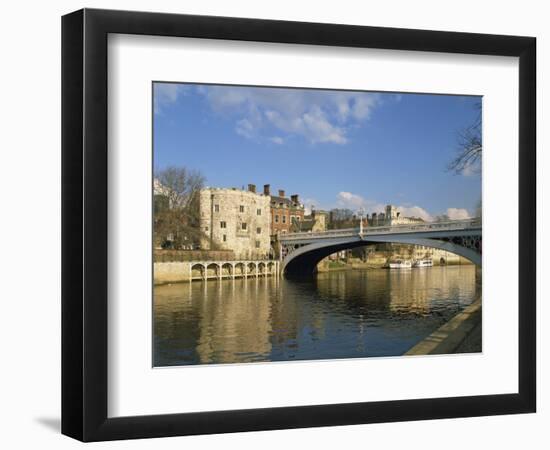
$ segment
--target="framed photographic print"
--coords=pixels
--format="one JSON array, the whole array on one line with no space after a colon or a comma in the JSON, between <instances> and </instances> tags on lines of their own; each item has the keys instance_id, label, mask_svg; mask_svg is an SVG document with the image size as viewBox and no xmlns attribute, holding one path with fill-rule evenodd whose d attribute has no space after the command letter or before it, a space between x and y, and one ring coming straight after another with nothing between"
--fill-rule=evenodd
<instances>
[{"instance_id":1,"label":"framed photographic print","mask_svg":"<svg viewBox=\"0 0 550 450\"><path fill-rule=\"evenodd\" d=\"M63 188L62 433L84 441L108 440L534 412L536 403L535 318L535 89L535 38L231 18L84 9L62 17Z\"/></svg>"}]
</instances>

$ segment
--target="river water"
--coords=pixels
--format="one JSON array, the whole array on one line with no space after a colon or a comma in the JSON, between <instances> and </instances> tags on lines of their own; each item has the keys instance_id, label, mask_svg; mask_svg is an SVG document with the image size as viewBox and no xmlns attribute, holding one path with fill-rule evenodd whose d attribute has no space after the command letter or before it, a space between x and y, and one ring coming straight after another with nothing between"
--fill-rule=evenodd
<instances>
[{"instance_id":1,"label":"river water","mask_svg":"<svg viewBox=\"0 0 550 450\"><path fill-rule=\"evenodd\" d=\"M475 265L464 265L402 270L353 270L323 273L308 281L296 281L279 278L243 279L173 284L155 287L154 302L154 366L163 366L345 358L401 355L430 334L476 298Z\"/></svg>"}]
</instances>

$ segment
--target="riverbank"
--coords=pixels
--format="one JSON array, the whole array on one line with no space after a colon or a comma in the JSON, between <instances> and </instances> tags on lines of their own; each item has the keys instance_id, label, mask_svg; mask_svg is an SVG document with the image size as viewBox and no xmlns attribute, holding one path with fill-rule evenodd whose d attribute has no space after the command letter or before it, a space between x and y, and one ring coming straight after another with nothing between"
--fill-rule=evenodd
<instances>
[{"instance_id":1,"label":"riverbank","mask_svg":"<svg viewBox=\"0 0 550 450\"><path fill-rule=\"evenodd\" d=\"M387 259L385 258L374 261L370 261L364 262L358 259L352 259L348 261L323 261L317 266L318 272L327 272L347 270L363 270L382 269L387 268ZM462 258L460 259L450 261L444 264L440 264L439 262L434 263L434 266L449 266L468 265L472 265L472 263Z\"/></svg>"},{"instance_id":2,"label":"riverbank","mask_svg":"<svg viewBox=\"0 0 550 450\"><path fill-rule=\"evenodd\" d=\"M405 355L425 355L440 354L473 353L482 351L482 335L481 331L482 315L482 311L481 298L478 298L471 304L434 332L410 349Z\"/></svg>"}]
</instances>

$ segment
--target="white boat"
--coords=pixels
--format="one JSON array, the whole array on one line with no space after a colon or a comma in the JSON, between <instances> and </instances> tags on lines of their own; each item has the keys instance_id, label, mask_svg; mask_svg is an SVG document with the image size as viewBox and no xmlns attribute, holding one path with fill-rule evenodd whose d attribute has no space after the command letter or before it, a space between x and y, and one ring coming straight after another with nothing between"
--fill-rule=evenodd
<instances>
[{"instance_id":1,"label":"white boat","mask_svg":"<svg viewBox=\"0 0 550 450\"><path fill-rule=\"evenodd\" d=\"M413 267L418 268L427 267L431 267L433 266L433 262L432 259L424 258L426 259L415 260L413 264Z\"/></svg>"},{"instance_id":2,"label":"white boat","mask_svg":"<svg viewBox=\"0 0 550 450\"><path fill-rule=\"evenodd\" d=\"M393 260L389 262L388 267L391 269L409 269L413 266L412 265L411 261L407 260L403 260L397 259L398 260Z\"/></svg>"}]
</instances>

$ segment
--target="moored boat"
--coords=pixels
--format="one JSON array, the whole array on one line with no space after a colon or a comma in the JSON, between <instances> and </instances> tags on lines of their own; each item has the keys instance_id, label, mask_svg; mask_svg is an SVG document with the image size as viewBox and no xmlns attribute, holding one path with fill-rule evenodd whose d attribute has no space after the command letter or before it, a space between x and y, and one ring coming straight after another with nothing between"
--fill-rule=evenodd
<instances>
[{"instance_id":1,"label":"moored boat","mask_svg":"<svg viewBox=\"0 0 550 450\"><path fill-rule=\"evenodd\" d=\"M391 260L388 264L389 269L409 269L413 266L412 265L411 261L407 260L404 260L399 259L395 260Z\"/></svg>"},{"instance_id":2,"label":"moored boat","mask_svg":"<svg viewBox=\"0 0 550 450\"><path fill-rule=\"evenodd\" d=\"M418 268L427 267L431 267L433 266L433 262L432 259L426 258L418 260L414 260L413 267Z\"/></svg>"}]
</instances>

